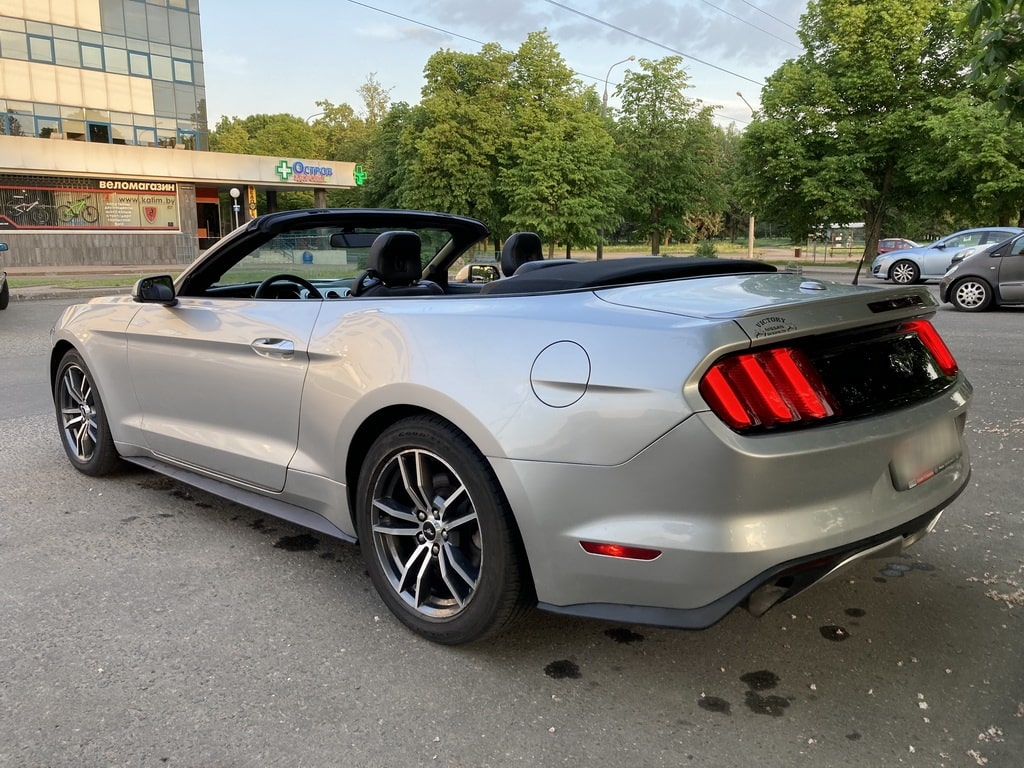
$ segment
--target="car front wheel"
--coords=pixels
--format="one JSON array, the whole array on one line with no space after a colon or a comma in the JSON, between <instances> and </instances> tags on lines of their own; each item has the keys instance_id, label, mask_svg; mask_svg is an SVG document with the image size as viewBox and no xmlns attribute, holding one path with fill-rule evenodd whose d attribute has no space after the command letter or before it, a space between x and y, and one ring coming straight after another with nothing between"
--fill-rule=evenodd
<instances>
[{"instance_id":1,"label":"car front wheel","mask_svg":"<svg viewBox=\"0 0 1024 768\"><path fill-rule=\"evenodd\" d=\"M63 446L72 465L82 473L92 476L107 475L119 466L120 458L115 448L101 399L92 377L80 355L72 349L64 355L59 366L54 386L54 403Z\"/></svg>"},{"instance_id":2,"label":"car front wheel","mask_svg":"<svg viewBox=\"0 0 1024 768\"><path fill-rule=\"evenodd\" d=\"M965 278L954 284L949 294L949 299L952 305L958 310L968 312L980 312L986 310L992 302L992 288L983 280L975 278Z\"/></svg>"},{"instance_id":3,"label":"car front wheel","mask_svg":"<svg viewBox=\"0 0 1024 768\"><path fill-rule=\"evenodd\" d=\"M897 284L908 285L918 282L920 274L918 266L911 261L907 260L901 260L894 263L890 270L890 279Z\"/></svg>"},{"instance_id":4,"label":"car front wheel","mask_svg":"<svg viewBox=\"0 0 1024 768\"><path fill-rule=\"evenodd\" d=\"M422 416L405 419L385 430L372 446L362 466L358 483L357 520L361 549L373 583L390 610L410 629L432 641L453 645L477 641L506 627L526 611L530 601L522 549L508 503L488 463L467 437L441 418Z\"/></svg>"},{"instance_id":5,"label":"car front wheel","mask_svg":"<svg viewBox=\"0 0 1024 768\"><path fill-rule=\"evenodd\" d=\"M10 298L9 285L5 280L0 288L0 310L4 310L8 307Z\"/></svg>"}]
</instances>

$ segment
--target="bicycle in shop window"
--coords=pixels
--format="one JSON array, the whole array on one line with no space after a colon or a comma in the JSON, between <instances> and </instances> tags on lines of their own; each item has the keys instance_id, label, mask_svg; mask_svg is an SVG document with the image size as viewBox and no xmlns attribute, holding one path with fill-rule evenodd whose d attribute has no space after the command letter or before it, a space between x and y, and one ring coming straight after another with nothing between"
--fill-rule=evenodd
<instances>
[{"instance_id":1,"label":"bicycle in shop window","mask_svg":"<svg viewBox=\"0 0 1024 768\"><path fill-rule=\"evenodd\" d=\"M87 196L69 204L61 204L57 210L57 214L61 221L68 223L72 222L75 218L80 218L87 223L95 223L98 219L98 212L97 208L89 203L90 198Z\"/></svg>"},{"instance_id":2,"label":"bicycle in shop window","mask_svg":"<svg viewBox=\"0 0 1024 768\"><path fill-rule=\"evenodd\" d=\"M19 202L8 205L7 212L15 221L22 223L29 221L37 225L45 225L51 221L52 213L49 207L36 198L28 202L25 195L13 195L12 199Z\"/></svg>"}]
</instances>

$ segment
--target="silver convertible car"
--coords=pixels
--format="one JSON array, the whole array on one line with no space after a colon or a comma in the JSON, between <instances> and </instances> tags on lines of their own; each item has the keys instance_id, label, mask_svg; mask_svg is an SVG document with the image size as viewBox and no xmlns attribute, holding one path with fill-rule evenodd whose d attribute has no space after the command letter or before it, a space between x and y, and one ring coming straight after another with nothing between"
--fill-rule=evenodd
<instances>
[{"instance_id":1,"label":"silver convertible car","mask_svg":"<svg viewBox=\"0 0 1024 768\"><path fill-rule=\"evenodd\" d=\"M473 219L426 212L322 209L265 214L231 233L178 276L140 279L131 294L69 307L53 328L50 374L61 441L73 467L91 476L109 473L125 460L334 537L359 543L374 585L391 611L413 631L444 644L471 642L500 630L532 606L563 614L682 628L705 628L741 604L757 615L864 556L892 556L922 537L968 482L970 467L963 435L972 388L929 320L938 305L925 288L841 285L778 272L772 266L745 260L643 257L594 261L544 260L538 235L516 232L503 245L500 278L486 283L451 280L459 265L478 257L488 229Z\"/></svg>"}]
</instances>

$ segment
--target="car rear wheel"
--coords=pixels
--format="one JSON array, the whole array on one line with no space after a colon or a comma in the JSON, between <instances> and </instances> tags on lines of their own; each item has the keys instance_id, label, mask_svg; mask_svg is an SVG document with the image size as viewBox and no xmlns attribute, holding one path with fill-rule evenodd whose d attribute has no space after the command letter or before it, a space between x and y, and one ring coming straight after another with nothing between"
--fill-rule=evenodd
<instances>
[{"instance_id":1,"label":"car rear wheel","mask_svg":"<svg viewBox=\"0 0 1024 768\"><path fill-rule=\"evenodd\" d=\"M4 310L8 307L10 298L9 284L4 280L2 287L0 287L0 310Z\"/></svg>"},{"instance_id":2,"label":"car rear wheel","mask_svg":"<svg viewBox=\"0 0 1024 768\"><path fill-rule=\"evenodd\" d=\"M357 522L362 552L374 585L391 611L409 628L432 641L452 645L476 641L502 629L524 613L529 604L529 587L525 575L525 559L508 504L492 470L476 447L462 433L440 418L425 416L406 419L385 430L369 450L358 481Z\"/></svg>"},{"instance_id":3,"label":"car rear wheel","mask_svg":"<svg viewBox=\"0 0 1024 768\"><path fill-rule=\"evenodd\" d=\"M54 399L58 423L65 451L72 465L82 473L92 476L107 475L119 466L120 459L113 442L102 401L84 361L75 350L66 353L60 363L54 385Z\"/></svg>"},{"instance_id":4,"label":"car rear wheel","mask_svg":"<svg viewBox=\"0 0 1024 768\"><path fill-rule=\"evenodd\" d=\"M969 312L980 312L986 310L992 302L992 290L986 281L976 278L965 278L954 284L949 294L949 299L951 303L957 310Z\"/></svg>"},{"instance_id":5,"label":"car rear wheel","mask_svg":"<svg viewBox=\"0 0 1024 768\"><path fill-rule=\"evenodd\" d=\"M889 271L890 279L897 284L910 285L918 282L920 275L919 267L913 262L905 259L895 262Z\"/></svg>"}]
</instances>

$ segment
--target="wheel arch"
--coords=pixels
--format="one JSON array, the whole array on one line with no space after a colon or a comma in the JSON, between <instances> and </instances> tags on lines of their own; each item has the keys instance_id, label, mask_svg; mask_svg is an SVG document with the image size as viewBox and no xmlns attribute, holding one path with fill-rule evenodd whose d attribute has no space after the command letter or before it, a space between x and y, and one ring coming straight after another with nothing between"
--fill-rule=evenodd
<instances>
[{"instance_id":1,"label":"wheel arch","mask_svg":"<svg viewBox=\"0 0 1024 768\"><path fill-rule=\"evenodd\" d=\"M51 349L49 363L49 379L51 398L52 398L58 371L61 361L67 352L73 350L77 350L75 346L68 340L57 340Z\"/></svg>"}]
</instances>

